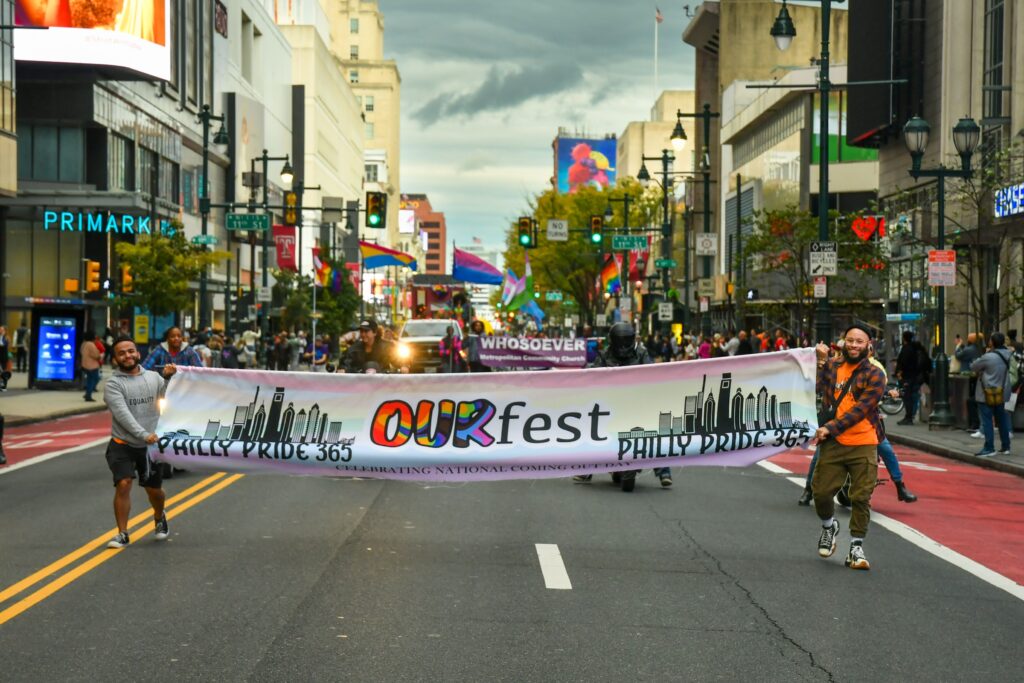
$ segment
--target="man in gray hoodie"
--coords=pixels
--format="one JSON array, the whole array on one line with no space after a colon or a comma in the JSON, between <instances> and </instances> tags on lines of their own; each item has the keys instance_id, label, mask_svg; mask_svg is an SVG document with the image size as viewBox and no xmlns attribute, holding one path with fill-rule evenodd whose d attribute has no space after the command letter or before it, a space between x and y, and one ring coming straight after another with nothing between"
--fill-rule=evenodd
<instances>
[{"instance_id":1,"label":"man in gray hoodie","mask_svg":"<svg viewBox=\"0 0 1024 683\"><path fill-rule=\"evenodd\" d=\"M1011 388L1009 373L1011 352L1005 348L1005 338L1002 332L994 332L990 338L990 348L985 354L971 363L970 369L978 374L978 384L975 390L975 399L978 405L982 430L985 440L981 451L974 455L981 457L988 457L994 455L994 440L993 417L998 425L1001 442L1000 454L1010 454L1010 441L1011 419L1003 404L1009 399ZM986 400L986 390L997 394L997 405L989 405Z\"/></svg>"},{"instance_id":2,"label":"man in gray hoodie","mask_svg":"<svg viewBox=\"0 0 1024 683\"><path fill-rule=\"evenodd\" d=\"M113 351L115 371L104 392L104 400L112 415L112 435L106 451L106 459L113 476L115 489L114 512L119 533L107 544L107 548L123 548L130 543L127 526L130 513L132 480L138 475L139 484L145 489L154 512L156 540L165 540L169 534L164 507L165 498L160 471L148 458L147 446L157 441L156 429L159 416L158 400L163 395L167 380L176 372L176 366L169 362L163 365L161 374L141 367L139 353L133 340L123 336L115 341Z\"/></svg>"}]
</instances>

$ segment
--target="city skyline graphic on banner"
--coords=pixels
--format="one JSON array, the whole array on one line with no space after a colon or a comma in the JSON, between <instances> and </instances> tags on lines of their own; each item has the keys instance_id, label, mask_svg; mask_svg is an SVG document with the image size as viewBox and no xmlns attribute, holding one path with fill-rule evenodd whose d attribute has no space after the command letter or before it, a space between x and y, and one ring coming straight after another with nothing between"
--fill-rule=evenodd
<instances>
[{"instance_id":1,"label":"city skyline graphic on banner","mask_svg":"<svg viewBox=\"0 0 1024 683\"><path fill-rule=\"evenodd\" d=\"M632 439L669 436L704 435L723 435L777 429L806 429L810 426L805 420L794 420L792 416L792 405L790 401L779 401L777 394L770 394L763 384L756 395L749 391L745 396L742 388L737 387L732 394L732 373L722 373L717 398L713 391L708 391L708 374L703 374L700 392L683 397L683 413L677 416L671 412L659 412L658 429L646 429L639 427L617 433L619 439Z\"/></svg>"},{"instance_id":2,"label":"city skyline graphic on banner","mask_svg":"<svg viewBox=\"0 0 1024 683\"><path fill-rule=\"evenodd\" d=\"M210 418L202 435L188 433L182 430L164 435L179 438L243 441L262 443L307 443L326 444L351 443L354 439L341 437L343 422L339 420L331 421L327 412L322 412L318 402L308 408L301 408L296 412L294 403L290 402L285 407L285 388L276 386L268 409L265 400L260 400L261 387L257 387L253 399L247 404L235 406L234 415L230 423Z\"/></svg>"}]
</instances>

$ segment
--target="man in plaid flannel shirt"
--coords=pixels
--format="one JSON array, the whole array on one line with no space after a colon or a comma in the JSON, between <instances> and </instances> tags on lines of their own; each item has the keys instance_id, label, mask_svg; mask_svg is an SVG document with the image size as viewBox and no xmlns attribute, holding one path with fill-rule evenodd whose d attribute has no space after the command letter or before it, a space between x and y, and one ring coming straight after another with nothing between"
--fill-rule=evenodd
<instances>
[{"instance_id":1,"label":"man in plaid flannel shirt","mask_svg":"<svg viewBox=\"0 0 1024 683\"><path fill-rule=\"evenodd\" d=\"M841 395L842 399L835 411L835 417L820 425L813 440L820 446L820 458L816 468L812 486L815 508L823 527L818 546L819 556L827 558L834 554L839 524L834 518L834 497L849 476L851 480L850 495L852 510L850 525L851 545L845 564L850 568L865 570L871 568L863 552L863 540L867 533L870 517L870 499L877 481L877 447L880 430L878 405L885 389L885 374L869 361L870 333L866 327L856 324L846 329L841 359L829 360L829 347L819 343L817 347L817 393L823 397L823 406L833 406ZM843 396L843 390L850 381L850 389Z\"/></svg>"}]
</instances>

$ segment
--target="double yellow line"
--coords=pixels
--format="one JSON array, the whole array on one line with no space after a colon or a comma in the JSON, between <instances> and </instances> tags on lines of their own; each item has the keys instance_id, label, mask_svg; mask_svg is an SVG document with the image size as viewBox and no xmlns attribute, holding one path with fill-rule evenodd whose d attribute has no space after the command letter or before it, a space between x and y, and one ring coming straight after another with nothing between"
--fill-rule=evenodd
<instances>
[{"instance_id":1,"label":"double yellow line","mask_svg":"<svg viewBox=\"0 0 1024 683\"><path fill-rule=\"evenodd\" d=\"M102 550L47 584L0 611L0 626L14 618L115 556L120 550L105 548L106 544L117 532L116 528L97 537L65 556L12 585L0 591L0 605L65 568L98 549ZM217 473L206 478L168 499L165 504L166 516L170 520L242 478L242 473L229 476L224 473ZM129 519L128 530L133 543L146 534L142 531L147 525L152 525L152 511L147 507L147 511Z\"/></svg>"}]
</instances>

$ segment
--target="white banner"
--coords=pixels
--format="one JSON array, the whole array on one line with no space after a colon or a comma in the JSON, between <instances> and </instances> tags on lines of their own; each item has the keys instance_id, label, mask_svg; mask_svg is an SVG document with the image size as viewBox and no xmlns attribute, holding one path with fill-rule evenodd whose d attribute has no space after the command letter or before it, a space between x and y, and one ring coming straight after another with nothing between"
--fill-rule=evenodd
<instances>
[{"instance_id":1,"label":"white banner","mask_svg":"<svg viewBox=\"0 0 1024 683\"><path fill-rule=\"evenodd\" d=\"M585 473L684 465L744 466L806 442L816 430L814 349L610 369L439 375L356 375L183 368L170 380L152 454L155 459L190 469L445 481L554 477Z\"/></svg>"}]
</instances>

